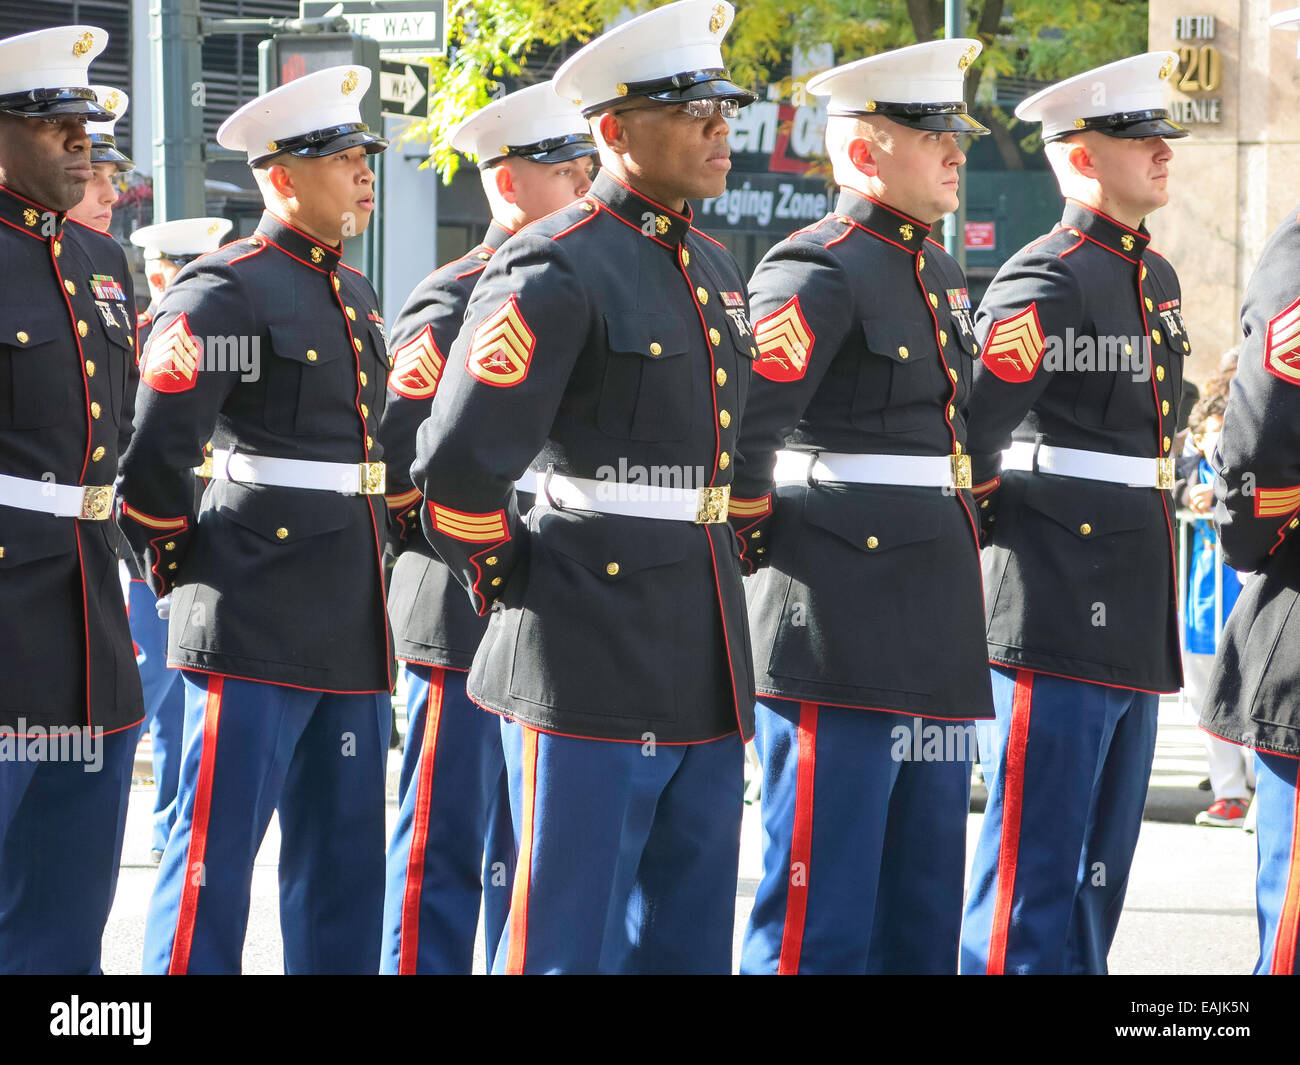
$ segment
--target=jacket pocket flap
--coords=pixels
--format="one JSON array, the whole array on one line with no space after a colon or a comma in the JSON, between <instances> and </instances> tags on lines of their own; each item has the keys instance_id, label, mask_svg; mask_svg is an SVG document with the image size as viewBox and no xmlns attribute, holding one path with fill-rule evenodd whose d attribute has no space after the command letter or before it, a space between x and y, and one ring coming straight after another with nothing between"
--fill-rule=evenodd
<instances>
[{"instance_id":1,"label":"jacket pocket flap","mask_svg":"<svg viewBox=\"0 0 1300 1065\"><path fill-rule=\"evenodd\" d=\"M896 486L872 486L867 492L860 488L832 488L824 486L808 491L804 519L810 524L826 530L868 554L878 554L904 545L934 540L940 533L940 506L951 505L939 492Z\"/></svg>"},{"instance_id":2,"label":"jacket pocket flap","mask_svg":"<svg viewBox=\"0 0 1300 1065\"><path fill-rule=\"evenodd\" d=\"M660 359L682 354L689 350L685 323L677 316L665 314L645 312L609 314L604 316L610 346L613 351L643 355L650 358Z\"/></svg>"},{"instance_id":3,"label":"jacket pocket flap","mask_svg":"<svg viewBox=\"0 0 1300 1065\"><path fill-rule=\"evenodd\" d=\"M253 485L217 480L209 487L213 497L210 505L221 516L257 534L271 543L289 545L299 541L346 528L355 522L358 498L343 496L335 492Z\"/></svg>"},{"instance_id":4,"label":"jacket pocket flap","mask_svg":"<svg viewBox=\"0 0 1300 1065\"><path fill-rule=\"evenodd\" d=\"M1046 474L1030 474L1024 498L1026 505L1053 520L1081 540L1092 540L1098 537L1146 528L1151 510L1150 489L1106 485L1077 478L1067 478Z\"/></svg>"},{"instance_id":5,"label":"jacket pocket flap","mask_svg":"<svg viewBox=\"0 0 1300 1065\"><path fill-rule=\"evenodd\" d=\"M916 336L928 336L926 329L930 327L930 323L916 324L893 318L874 318L861 321L866 347L874 354L880 355L901 366L921 365L925 362L920 351L914 351L908 346L910 337L914 345Z\"/></svg>"},{"instance_id":6,"label":"jacket pocket flap","mask_svg":"<svg viewBox=\"0 0 1300 1065\"><path fill-rule=\"evenodd\" d=\"M306 329L297 323L268 324L272 348L276 356L288 359L309 366L316 366L332 362L348 353L335 335L328 340L322 340L323 331L318 328L314 332Z\"/></svg>"},{"instance_id":7,"label":"jacket pocket flap","mask_svg":"<svg viewBox=\"0 0 1300 1065\"><path fill-rule=\"evenodd\" d=\"M644 570L680 562L686 556L690 536L696 530L683 528L683 523L632 519L608 515L576 515L551 510L541 513L532 537L547 549L571 559L603 579L612 583Z\"/></svg>"}]
</instances>

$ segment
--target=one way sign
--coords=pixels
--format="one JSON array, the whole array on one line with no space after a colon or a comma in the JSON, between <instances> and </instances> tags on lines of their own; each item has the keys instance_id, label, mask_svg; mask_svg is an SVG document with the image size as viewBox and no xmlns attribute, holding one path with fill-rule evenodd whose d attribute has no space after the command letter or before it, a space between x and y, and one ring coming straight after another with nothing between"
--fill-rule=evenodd
<instances>
[{"instance_id":1,"label":"one way sign","mask_svg":"<svg viewBox=\"0 0 1300 1065\"><path fill-rule=\"evenodd\" d=\"M382 108L384 113L400 117L428 118L429 72L428 66L381 60L379 86Z\"/></svg>"}]
</instances>

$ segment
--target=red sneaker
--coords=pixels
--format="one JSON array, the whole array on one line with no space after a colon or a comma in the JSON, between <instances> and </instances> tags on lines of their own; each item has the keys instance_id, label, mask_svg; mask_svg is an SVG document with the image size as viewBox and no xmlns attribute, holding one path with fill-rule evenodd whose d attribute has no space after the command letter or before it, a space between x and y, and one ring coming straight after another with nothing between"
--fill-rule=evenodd
<instances>
[{"instance_id":1,"label":"red sneaker","mask_svg":"<svg viewBox=\"0 0 1300 1065\"><path fill-rule=\"evenodd\" d=\"M1199 826L1222 827L1240 827L1244 822L1250 799L1242 798L1217 799L1208 809L1197 814L1195 824Z\"/></svg>"}]
</instances>

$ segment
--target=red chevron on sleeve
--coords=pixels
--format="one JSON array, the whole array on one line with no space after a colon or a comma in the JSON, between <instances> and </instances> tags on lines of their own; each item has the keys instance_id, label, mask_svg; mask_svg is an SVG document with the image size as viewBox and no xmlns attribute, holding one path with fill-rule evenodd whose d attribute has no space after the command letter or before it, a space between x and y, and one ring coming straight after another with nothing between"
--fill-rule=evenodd
<instances>
[{"instance_id":1,"label":"red chevron on sleeve","mask_svg":"<svg viewBox=\"0 0 1300 1065\"><path fill-rule=\"evenodd\" d=\"M1023 311L1011 317L996 322L987 337L981 358L986 367L997 377L1010 383L1025 383L1033 377L1041 361L1046 345L1046 341L1039 319L1035 301Z\"/></svg>"},{"instance_id":2,"label":"red chevron on sleeve","mask_svg":"<svg viewBox=\"0 0 1300 1065\"><path fill-rule=\"evenodd\" d=\"M802 313L799 298L796 294L782 306L755 323L754 332L759 354L754 370L764 377L775 382L789 382L801 379L805 374L815 340L815 336Z\"/></svg>"},{"instance_id":3,"label":"red chevron on sleeve","mask_svg":"<svg viewBox=\"0 0 1300 1065\"><path fill-rule=\"evenodd\" d=\"M410 399L431 399L434 395L446 361L433 338L431 326L426 325L416 336L399 347L394 354L394 365L390 374L389 385L393 392Z\"/></svg>"},{"instance_id":4,"label":"red chevron on sleeve","mask_svg":"<svg viewBox=\"0 0 1300 1065\"><path fill-rule=\"evenodd\" d=\"M1269 321L1266 337L1264 363L1267 371L1282 380L1294 385L1300 385L1300 298Z\"/></svg>"}]
</instances>

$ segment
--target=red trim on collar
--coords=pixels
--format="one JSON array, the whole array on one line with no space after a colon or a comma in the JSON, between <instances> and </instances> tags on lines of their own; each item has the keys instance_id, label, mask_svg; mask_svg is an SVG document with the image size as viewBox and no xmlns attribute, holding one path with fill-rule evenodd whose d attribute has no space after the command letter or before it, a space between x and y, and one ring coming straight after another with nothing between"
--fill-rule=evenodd
<instances>
[{"instance_id":1,"label":"red trim on collar","mask_svg":"<svg viewBox=\"0 0 1300 1065\"><path fill-rule=\"evenodd\" d=\"M690 216L672 210L624 182L608 170L601 171L611 180L636 196L689 224L691 220Z\"/></svg>"},{"instance_id":2,"label":"red trim on collar","mask_svg":"<svg viewBox=\"0 0 1300 1065\"><path fill-rule=\"evenodd\" d=\"M1108 214L1081 202L1071 197L1066 197L1065 201L1112 223L1144 241L1149 241L1149 236L1120 222Z\"/></svg>"}]
</instances>

